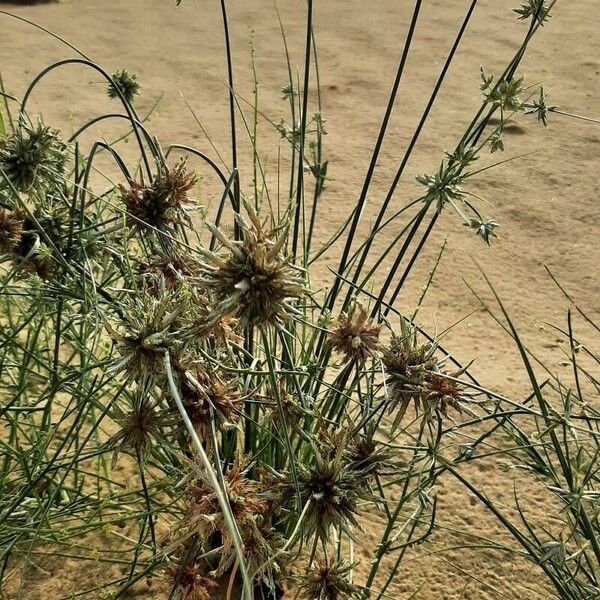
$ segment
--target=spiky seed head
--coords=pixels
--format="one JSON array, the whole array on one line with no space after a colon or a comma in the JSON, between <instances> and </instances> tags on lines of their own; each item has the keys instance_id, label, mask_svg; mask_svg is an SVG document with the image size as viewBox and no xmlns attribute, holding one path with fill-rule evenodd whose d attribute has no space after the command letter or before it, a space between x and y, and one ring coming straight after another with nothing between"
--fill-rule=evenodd
<instances>
[{"instance_id":1,"label":"spiky seed head","mask_svg":"<svg viewBox=\"0 0 600 600\"><path fill-rule=\"evenodd\" d=\"M352 528L357 527L358 503L362 500L370 500L374 499L367 489L367 482L354 470L350 467L345 459L343 447L337 447L334 452L330 449L316 449L314 462L309 465L298 465L295 483L292 478L283 486L284 496L293 500L299 494L302 507L307 507L302 525L302 532L305 540L315 535L324 541L328 540L332 528L341 528L348 536L353 537Z\"/></svg>"},{"instance_id":2,"label":"spiky seed head","mask_svg":"<svg viewBox=\"0 0 600 600\"><path fill-rule=\"evenodd\" d=\"M18 209L14 209L0 208L0 253L8 253L13 251L19 244L23 233L24 223L24 214Z\"/></svg>"},{"instance_id":3,"label":"spiky seed head","mask_svg":"<svg viewBox=\"0 0 600 600\"><path fill-rule=\"evenodd\" d=\"M112 409L112 419L121 427L110 439L107 447L113 451L113 467L116 463L120 451L130 453L144 461L146 460L151 451L153 444L165 438L166 430L175 424L174 416L159 409L156 403L145 390L137 390L131 400L130 406L123 408L116 404Z\"/></svg>"},{"instance_id":4,"label":"spiky seed head","mask_svg":"<svg viewBox=\"0 0 600 600\"><path fill-rule=\"evenodd\" d=\"M523 104L520 97L524 89L523 78L514 77L510 79L502 79L494 86L484 93L486 100L495 107L498 107L507 112L515 112L523 109Z\"/></svg>"},{"instance_id":5,"label":"spiky seed head","mask_svg":"<svg viewBox=\"0 0 600 600\"><path fill-rule=\"evenodd\" d=\"M199 264L196 258L186 253L182 253L168 254L160 252L149 256L137 263L136 269L139 280L146 288L151 293L158 293L163 281L167 290L173 291L179 289L181 285L194 279L198 272Z\"/></svg>"},{"instance_id":6,"label":"spiky seed head","mask_svg":"<svg viewBox=\"0 0 600 600\"><path fill-rule=\"evenodd\" d=\"M425 388L425 375L437 369L437 361L435 357L435 346L429 343L423 344L418 343L416 327L402 320L400 335L393 335L392 340L382 353L382 360L386 376L385 384L389 401L389 410L394 410L399 404L401 414L405 411L410 402L414 402L418 408Z\"/></svg>"},{"instance_id":7,"label":"spiky seed head","mask_svg":"<svg viewBox=\"0 0 600 600\"><path fill-rule=\"evenodd\" d=\"M348 313L342 314L330 332L329 343L332 348L343 356L345 362L353 360L363 363L379 348L379 342L380 326L374 324L361 304L356 303Z\"/></svg>"},{"instance_id":8,"label":"spiky seed head","mask_svg":"<svg viewBox=\"0 0 600 600\"><path fill-rule=\"evenodd\" d=\"M62 187L64 185L65 167L67 159L68 147L60 138L58 131L38 121L35 125L28 125L21 122L12 135L0 142L0 187L8 187L2 173L19 192L27 192L34 188L41 192Z\"/></svg>"},{"instance_id":9,"label":"spiky seed head","mask_svg":"<svg viewBox=\"0 0 600 600\"><path fill-rule=\"evenodd\" d=\"M273 505L271 494L262 488L261 483L248 477L242 462L238 462L224 474L225 491L243 543L244 556L249 572L256 576L265 576L265 570L270 571L278 568L276 557L283 541L273 530L270 519L273 514ZM197 534L202 541L214 533L220 533L222 546L219 565L215 571L216 576L222 575L234 564L236 557L232 537L223 514L215 490L201 479L189 486L188 493L188 508L182 526L190 533Z\"/></svg>"},{"instance_id":10,"label":"spiky seed head","mask_svg":"<svg viewBox=\"0 0 600 600\"><path fill-rule=\"evenodd\" d=\"M188 332L180 317L187 307L186 299L180 294L167 291L163 283L158 294L150 293L144 289L126 299L121 306L121 319L116 329L108 321L106 324L107 330L115 342L121 358L112 368L112 372L123 372L129 379L142 383L156 380L164 375L165 350L176 352L184 346L187 340Z\"/></svg>"},{"instance_id":11,"label":"spiky seed head","mask_svg":"<svg viewBox=\"0 0 600 600\"><path fill-rule=\"evenodd\" d=\"M215 422L216 430L232 427L238 421L243 400L240 393L236 390L230 382L223 382L215 374L210 375L199 369L186 369L182 364L177 364L175 368L178 376L181 397L189 417L201 440L209 440L211 436L211 423Z\"/></svg>"},{"instance_id":12,"label":"spiky seed head","mask_svg":"<svg viewBox=\"0 0 600 600\"><path fill-rule=\"evenodd\" d=\"M194 186L196 182L196 177L194 173L188 172L184 161L180 161L174 168L170 168L165 165L160 166L157 174L150 184L146 185L143 181L138 182L133 181L128 188L120 184L121 197L127 213L127 222L134 231L153 230L165 231L177 224L190 222L187 212L194 202L187 194Z\"/></svg>"},{"instance_id":13,"label":"spiky seed head","mask_svg":"<svg viewBox=\"0 0 600 600\"><path fill-rule=\"evenodd\" d=\"M550 19L550 12L551 8L546 0L527 0L521 3L520 7L513 9L513 12L519 15L518 20L526 20L531 18L542 26Z\"/></svg>"},{"instance_id":14,"label":"spiky seed head","mask_svg":"<svg viewBox=\"0 0 600 600\"><path fill-rule=\"evenodd\" d=\"M299 578L299 588L301 596L304 600L351 600L360 597L360 588L352 583L349 577L349 574L353 566L340 561L327 564L322 564L318 563L312 568L308 570L306 574Z\"/></svg>"},{"instance_id":15,"label":"spiky seed head","mask_svg":"<svg viewBox=\"0 0 600 600\"><path fill-rule=\"evenodd\" d=\"M241 231L241 241L230 240L221 232L213 228L214 232L229 252L224 256L214 254L209 257L203 269L203 280L207 288L214 295L215 303L209 324L215 323L224 316L231 316L239 319L240 327L273 325L290 318L295 312L294 303L305 294L304 279L282 251L287 237L287 228L266 230L253 209L246 207L251 223L238 219Z\"/></svg>"},{"instance_id":16,"label":"spiky seed head","mask_svg":"<svg viewBox=\"0 0 600 600\"><path fill-rule=\"evenodd\" d=\"M425 378L426 390L423 398L423 402L425 410L430 410L437 407L444 416L448 416L448 408L450 407L458 412L462 412L462 404L467 398L463 388L454 378L449 378L447 373L441 371L427 374Z\"/></svg>"},{"instance_id":17,"label":"spiky seed head","mask_svg":"<svg viewBox=\"0 0 600 600\"><path fill-rule=\"evenodd\" d=\"M556 108L547 104L547 94L542 86L540 87L538 99L529 102L525 105L525 114L530 115L535 114L537 117L538 123L546 127L548 126L548 114Z\"/></svg>"},{"instance_id":18,"label":"spiky seed head","mask_svg":"<svg viewBox=\"0 0 600 600\"><path fill-rule=\"evenodd\" d=\"M212 591L217 585L214 579L205 576L205 572L196 564L190 564L186 565L172 565L167 569L167 573L177 586L178 600L210 600L214 597Z\"/></svg>"},{"instance_id":19,"label":"spiky seed head","mask_svg":"<svg viewBox=\"0 0 600 600\"><path fill-rule=\"evenodd\" d=\"M119 69L112 76L113 82L108 84L107 93L110 99L119 98L119 90L128 103L132 104L135 98L135 96L139 94L140 85L137 79L137 75L124 69Z\"/></svg>"},{"instance_id":20,"label":"spiky seed head","mask_svg":"<svg viewBox=\"0 0 600 600\"><path fill-rule=\"evenodd\" d=\"M436 345L429 343L418 345L416 327L403 322L401 336L394 336L390 344L383 352L383 363L386 376L386 385L390 412L400 405L400 410L396 419L397 424L412 401L417 411L421 409L428 413L436 409L446 416L448 406L461 411L461 405L467 398L462 385L454 380L462 371L451 374L446 373L443 368L445 360L438 360L435 355Z\"/></svg>"},{"instance_id":21,"label":"spiky seed head","mask_svg":"<svg viewBox=\"0 0 600 600\"><path fill-rule=\"evenodd\" d=\"M462 201L464 197L464 193L461 187L465 177L462 173L463 167L460 162L442 162L437 173L433 174L427 174L416 177L417 181L428 189L422 200L426 203L436 203L438 213L441 213L445 206L450 202L458 202Z\"/></svg>"},{"instance_id":22,"label":"spiky seed head","mask_svg":"<svg viewBox=\"0 0 600 600\"><path fill-rule=\"evenodd\" d=\"M491 238L496 238L497 236L494 230L500 227L499 223L493 219L481 220L472 217L466 225L470 227L474 232L478 236L489 246L491 243Z\"/></svg>"}]
</instances>

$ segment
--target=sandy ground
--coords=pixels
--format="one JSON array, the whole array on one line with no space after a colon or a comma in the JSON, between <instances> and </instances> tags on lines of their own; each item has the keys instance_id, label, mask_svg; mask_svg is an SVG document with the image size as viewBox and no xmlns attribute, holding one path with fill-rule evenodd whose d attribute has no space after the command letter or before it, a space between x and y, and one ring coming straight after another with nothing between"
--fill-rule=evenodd
<instances>
[{"instance_id":1,"label":"sandy ground","mask_svg":"<svg viewBox=\"0 0 600 600\"><path fill-rule=\"evenodd\" d=\"M524 376L509 339L479 307L465 282L489 297L475 261L491 279L526 340L552 370L568 373L557 337L547 323L563 324L568 303L544 270L547 265L584 308L596 316L600 310L598 195L597 165L600 158L600 125L554 116L549 129L540 128L533 119L520 119L506 138L507 156L533 154L483 173L470 188L490 203L484 210L501 222L500 238L489 249L465 229L453 214L446 214L396 306L409 311L431 267L430 258L447 238L447 250L420 316L421 325L439 332L466 316L448 335L447 344L461 360L476 359L474 370L484 382L508 394L523 394ZM150 125L165 145L174 141L191 144L216 156L182 99L187 99L216 147L228 157L227 96L218 1L186 2L176 10L170 0L62 0L56 4L27 7L2 7L42 24L67 39L110 71L123 66L138 73L144 92L137 106L143 115L162 94L163 99ZM404 39L412 3L395 0L316 0L315 30L319 53L324 115L329 133L325 141L331 176L318 217L318 235L324 240L353 206L361 186ZM397 209L415 194L414 176L437 169L445 149L452 148L479 104L479 67L498 73L511 57L526 28L509 12L516 0L481 0L393 202ZM528 83L545 82L550 103L583 115L600 117L597 99L600 88L600 4L595 0L559 0L552 19L527 50L521 71ZM389 593L391 597L407 597L419 587L418 599L451 599L550 598L535 568L505 556L474 550L436 554L450 539L441 535L440 540L410 556ZM406 74L359 234L363 235L385 193L467 7L467 0L425 0ZM280 91L286 80L286 67L273 0L238 0L230 8L238 94L252 100L250 42L254 40L261 109L273 122L288 116ZM33 107L43 107L45 118L68 130L111 108L98 77L79 67L70 67L50 76L33 97ZM47 35L1 14L0 68L7 88L19 96L32 76L50 62L73 55L71 51ZM443 525L493 535L496 526L458 489L448 484L441 489ZM52 579L36 574L23 598L58 598L82 577L59 564L51 564ZM304 25L304 2L278 2L294 66L300 70ZM474 470L472 476L500 500L510 502L512 487L505 474L492 465ZM259 140L259 152L271 171L276 169L277 138L272 132ZM531 488L526 503L532 514L544 514L544 498ZM400 224L392 227L378 240L379 249L397 233ZM208 202L214 181L205 172L204 191ZM114 132L107 127L92 133L109 137ZM101 569L91 568L87 576L101 578ZM248 180L248 152L241 162ZM376 536L377 524L373 524L366 537ZM326 263L333 267L337 260L334 252Z\"/></svg>"}]
</instances>

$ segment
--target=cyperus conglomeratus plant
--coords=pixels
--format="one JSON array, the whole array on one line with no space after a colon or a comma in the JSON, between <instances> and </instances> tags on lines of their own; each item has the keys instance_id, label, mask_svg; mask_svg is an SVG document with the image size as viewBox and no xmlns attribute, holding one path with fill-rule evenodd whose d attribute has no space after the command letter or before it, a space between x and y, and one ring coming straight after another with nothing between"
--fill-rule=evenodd
<instances>
[{"instance_id":1,"label":"cyperus conglomeratus plant","mask_svg":"<svg viewBox=\"0 0 600 600\"><path fill-rule=\"evenodd\" d=\"M495 77L481 70L483 100L453 150L446 153L437 172L419 177L423 194L390 214L391 201L478 2L471 2L416 129L366 237L357 234L423 4L415 1L389 100L365 179L351 215L324 245L314 242L315 214L328 182L324 119L319 109L312 117L309 90L317 87L312 0L307 1L306 50L300 85L296 81L286 52L290 76L283 89L292 124L271 122L288 149L289 187L270 196L258 154L252 153L253 184L246 193L237 163L241 107L236 91L225 1L222 8L229 81L231 162L224 170L209 156L185 144L162 147L134 106L140 87L136 76L123 69L111 75L81 52L49 66L35 78L20 101L5 93L0 147L0 256L2 260L0 349L2 444L0 483L0 551L3 585L12 596L26 598L27 580L15 565L35 564L48 551L74 561L96 560L107 566L107 580L69 592L63 597L122 598L143 582L177 599L302 597L309 599L384 598L409 548L425 542L435 532L436 482L449 471L456 474L494 430L498 398L479 387L466 370L394 305L438 219L450 208L489 245L499 224L481 213L466 186L490 153L503 151L504 124L519 113L535 114L544 125L550 112L543 89L526 87L516 73L529 41L547 20L552 4L533 0L516 10L529 28L505 70ZM29 100L46 74L75 65L84 66L101 78L119 110L82 125L69 139L28 111ZM124 158L118 142L97 141L84 151L79 139L93 124L106 119L125 120L139 157L132 163ZM386 521L362 579L356 577L356 546L366 515L381 514ZM195 197L198 172L222 184L215 214L208 214ZM339 243L339 262L330 282L314 281L313 274L320 257ZM112 160L111 184L95 177L99 156ZM389 256L394 258L382 284L372 292L373 275ZM375 241L392 224L399 232L384 249Z\"/></svg>"}]
</instances>

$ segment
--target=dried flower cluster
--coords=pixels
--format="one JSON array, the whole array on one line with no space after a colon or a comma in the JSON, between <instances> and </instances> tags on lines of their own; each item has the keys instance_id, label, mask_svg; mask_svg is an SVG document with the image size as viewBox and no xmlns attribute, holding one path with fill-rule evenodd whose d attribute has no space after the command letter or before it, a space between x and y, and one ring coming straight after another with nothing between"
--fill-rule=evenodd
<instances>
[{"instance_id":1,"label":"dried flower cluster","mask_svg":"<svg viewBox=\"0 0 600 600\"><path fill-rule=\"evenodd\" d=\"M241 327L272 325L284 322L296 313L294 305L305 293L304 280L301 274L282 252L287 240L287 228L266 230L258 215L251 207L246 206L250 223L246 223L242 218L238 219L241 231L241 240L231 240L218 230L213 230L227 252L224 256L211 252L202 268L202 277L205 285L217 302L212 309L213 318L210 322L215 323L224 317L233 317L238 319Z\"/></svg>"},{"instance_id":2,"label":"dried flower cluster","mask_svg":"<svg viewBox=\"0 0 600 600\"><path fill-rule=\"evenodd\" d=\"M20 243L22 238L24 227L24 213L17 208L12 209L0 208L0 253L10 253L16 250Z\"/></svg>"},{"instance_id":3,"label":"dried flower cluster","mask_svg":"<svg viewBox=\"0 0 600 600\"><path fill-rule=\"evenodd\" d=\"M335 351L343 355L344 362L355 360L363 364L379 347L380 326L374 324L361 304L356 303L351 310L340 317L330 333L329 344Z\"/></svg>"},{"instance_id":4,"label":"dried flower cluster","mask_svg":"<svg viewBox=\"0 0 600 600\"><path fill-rule=\"evenodd\" d=\"M112 407L112 418L120 428L109 440L108 446L113 452L112 465L116 465L119 452L126 452L131 453L141 461L145 461L150 454L153 446L158 440L165 439L167 430L179 423L174 414L164 411L157 400L152 398L147 390L138 388L131 399L128 408L124 410L119 404Z\"/></svg>"},{"instance_id":5,"label":"dried flower cluster","mask_svg":"<svg viewBox=\"0 0 600 600\"><path fill-rule=\"evenodd\" d=\"M360 588L352 583L349 577L352 565L347 565L340 561L332 564L317 564L309 569L307 573L300 580L300 588L301 597L307 600L350 600L360 598Z\"/></svg>"},{"instance_id":6,"label":"dried flower cluster","mask_svg":"<svg viewBox=\"0 0 600 600\"><path fill-rule=\"evenodd\" d=\"M164 232L179 224L185 224L189 222L188 210L193 206L193 202L188 193L194 186L196 182L196 176L192 173L187 171L185 161L181 161L172 169L162 164L153 180L148 185L143 181L132 181L128 187L120 185L122 200L126 211L128 225L135 231L155 231Z\"/></svg>"},{"instance_id":7,"label":"dried flower cluster","mask_svg":"<svg viewBox=\"0 0 600 600\"><path fill-rule=\"evenodd\" d=\"M257 481L249 478L241 463L236 463L223 476L227 497L244 545L243 550L249 571L257 581L264 581L269 587L274 587L275 577L280 570L280 563L285 553L281 552L283 545L283 539L273 528L272 521L274 510L272 494ZM218 577L229 571L236 560L233 545L233 541L214 490L202 480L198 480L188 488L188 503L186 517L182 523L184 540L195 534L201 542L205 542L217 532L221 541L221 547L218 564L212 573L212 577Z\"/></svg>"},{"instance_id":8,"label":"dried flower cluster","mask_svg":"<svg viewBox=\"0 0 600 600\"><path fill-rule=\"evenodd\" d=\"M436 358L436 347L433 343L418 344L416 327L403 321L400 336L393 336L391 342L383 351L383 363L386 375L386 386L390 412L399 407L397 424L411 402L417 411L421 409L428 413L437 408L442 414L447 415L447 408L451 407L460 411L462 402L466 396L461 385L453 380L460 372L450 375L442 370L443 363Z\"/></svg>"},{"instance_id":9,"label":"dried flower cluster","mask_svg":"<svg viewBox=\"0 0 600 600\"><path fill-rule=\"evenodd\" d=\"M113 365L113 372L123 372L127 378L144 386L156 381L164 372L165 350L178 351L186 341L187 328L182 316L187 304L183 293L169 292L163 286L158 295L144 290L138 295L128 298L121 308L122 317L119 328L115 329L107 322L107 326L122 358Z\"/></svg>"},{"instance_id":10,"label":"dried flower cluster","mask_svg":"<svg viewBox=\"0 0 600 600\"><path fill-rule=\"evenodd\" d=\"M185 564L183 565L173 565L166 571L172 580L175 587L179 593L179 600L211 600L213 597L212 592L217 585L214 578L206 577L201 568L195 564Z\"/></svg>"},{"instance_id":11,"label":"dried flower cluster","mask_svg":"<svg viewBox=\"0 0 600 600\"><path fill-rule=\"evenodd\" d=\"M199 369L188 370L180 366L176 366L179 377L181 396L188 415L193 423L200 438L207 441L210 437L212 425L218 431L234 426L239 419L242 408L242 396L231 383L222 381L214 374L209 374Z\"/></svg>"},{"instance_id":12,"label":"dried flower cluster","mask_svg":"<svg viewBox=\"0 0 600 600\"><path fill-rule=\"evenodd\" d=\"M358 518L361 503L365 501L377 502L377 497L372 494L370 487L373 482L373 478L390 472L397 472L398 466L389 451L373 438L372 432L366 435L348 430L342 430L331 433L324 429L320 434L320 438L314 452L313 461L308 465L299 465L296 481L293 477L283 486L282 496L289 499L289 503L299 501L304 513L301 529L304 538L308 539L315 535L324 542L328 541L333 530L343 530L350 538L354 538L353 529L359 527Z\"/></svg>"}]
</instances>

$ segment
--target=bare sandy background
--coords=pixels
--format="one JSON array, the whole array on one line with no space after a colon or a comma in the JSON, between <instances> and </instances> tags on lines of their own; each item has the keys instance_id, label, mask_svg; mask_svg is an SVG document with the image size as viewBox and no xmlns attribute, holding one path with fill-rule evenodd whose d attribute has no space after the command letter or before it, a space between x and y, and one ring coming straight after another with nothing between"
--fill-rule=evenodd
<instances>
[{"instance_id":1,"label":"bare sandy background","mask_svg":"<svg viewBox=\"0 0 600 600\"><path fill-rule=\"evenodd\" d=\"M532 118L519 120L506 137L507 157L534 151L531 155L484 173L471 188L490 202L485 212L501 221L500 238L488 249L447 212L429 248L432 257L446 238L449 246L419 320L430 331L441 331L467 315L466 319L448 334L447 344L460 360L476 359L474 371L487 385L518 396L524 392L524 376L510 339L482 312L465 282L487 295L473 258L491 278L528 344L556 371L567 374L560 343L547 322L563 325L567 301L543 270L546 264L580 303L595 316L600 312L598 174L600 154L600 125L553 116L549 130L541 129ZM228 116L219 4L216 0L189 1L176 10L171 0L62 0L59 4L5 8L58 32L111 72L123 66L137 73L144 92L137 105L142 115L164 94L150 125L165 145L174 141L191 144L216 156L182 100L185 96L223 157L228 157ZM319 212L319 237L332 233L358 196L406 32L412 3L398 0L317 0L315 22L323 96L323 111L329 133L324 142L331 178ZM527 30L510 11L517 0L481 0L392 206L400 207L415 194L414 176L437 169L445 149L452 148L479 105L479 67L499 74ZM527 51L521 71L528 83L545 82L550 103L587 116L600 117L600 4L595 0L559 0L550 23L541 31ZM419 587L418 599L449 599L552 598L534 567L502 555L477 550L441 552L457 540L442 531L432 544L416 550L405 563L388 597L407 597ZM364 235L368 223L380 203L415 126L468 4L467 0L426 0L391 126L359 235ZM288 113L280 91L287 78L282 42L272 0L239 0L230 6L238 94L251 101L250 39L254 39L261 109L276 123ZM49 77L32 99L48 120L70 132L92 116L113 109L98 78L80 67L70 67ZM19 96L32 76L49 63L73 53L48 36L1 14L0 66L7 89ZM93 565L83 574L56 560L44 566L53 576L33 571L22 598L58 598L82 582L100 581L105 569ZM495 524L455 485L442 486L441 525L495 536ZM304 1L278 2L294 64L300 71L304 25ZM492 464L474 469L470 475L501 501L511 504L512 482ZM410 310L432 264L425 255L396 306ZM259 141L259 152L274 171L278 136L270 133ZM543 516L545 499L529 484L527 510ZM205 171L204 201L209 202L214 183ZM381 237L379 248L399 230L400 222ZM366 535L375 540L378 528L376 516ZM95 138L115 133L107 126L92 133ZM160 591L145 590L138 597L162 597ZM243 154L242 167L249 167L249 153ZM332 268L336 263L334 252L327 261Z\"/></svg>"}]
</instances>

